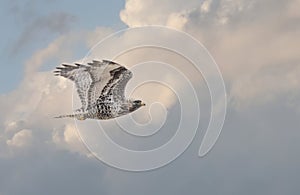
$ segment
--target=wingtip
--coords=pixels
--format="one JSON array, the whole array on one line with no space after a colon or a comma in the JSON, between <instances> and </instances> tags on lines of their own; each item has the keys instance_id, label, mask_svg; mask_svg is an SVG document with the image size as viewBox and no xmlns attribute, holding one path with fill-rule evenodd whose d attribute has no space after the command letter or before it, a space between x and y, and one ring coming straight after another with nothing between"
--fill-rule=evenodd
<instances>
[{"instance_id":1,"label":"wingtip","mask_svg":"<svg viewBox=\"0 0 300 195\"><path fill-rule=\"evenodd\" d=\"M103 63L114 64L119 64L111 60L103 59L102 61Z\"/></svg>"},{"instance_id":2,"label":"wingtip","mask_svg":"<svg viewBox=\"0 0 300 195\"><path fill-rule=\"evenodd\" d=\"M60 75L61 71L57 70L55 70L53 71L54 75Z\"/></svg>"}]
</instances>

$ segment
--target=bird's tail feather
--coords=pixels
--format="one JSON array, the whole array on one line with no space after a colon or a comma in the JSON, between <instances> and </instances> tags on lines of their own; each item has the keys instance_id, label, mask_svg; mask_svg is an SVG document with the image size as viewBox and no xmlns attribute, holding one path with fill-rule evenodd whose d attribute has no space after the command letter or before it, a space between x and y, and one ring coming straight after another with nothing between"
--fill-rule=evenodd
<instances>
[{"instance_id":1,"label":"bird's tail feather","mask_svg":"<svg viewBox=\"0 0 300 195\"><path fill-rule=\"evenodd\" d=\"M54 118L58 118L56 119L61 118L75 118L79 120L85 120L86 118L85 114L70 114L66 115L62 115L54 117Z\"/></svg>"}]
</instances>

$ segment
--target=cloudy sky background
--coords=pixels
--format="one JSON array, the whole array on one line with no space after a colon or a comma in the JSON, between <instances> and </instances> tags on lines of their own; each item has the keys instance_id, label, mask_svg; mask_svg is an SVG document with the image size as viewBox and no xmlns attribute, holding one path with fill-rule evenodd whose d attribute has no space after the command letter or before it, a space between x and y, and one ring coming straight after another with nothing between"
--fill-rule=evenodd
<instances>
[{"instance_id":1,"label":"cloudy sky background","mask_svg":"<svg viewBox=\"0 0 300 195\"><path fill-rule=\"evenodd\" d=\"M3 0L1 8L1 43L0 110L0 195L25 194L209 194L299 194L300 157L299 153L300 141L299 123L300 109L299 99L300 81L300 23L299 0L276 1L242 0L168 0L162 1L146 0L73 2L73 1L53 1L47 0L9 1ZM154 24L168 26L189 33L206 46L219 66L225 81L228 98L228 110L222 133L217 143L211 152L203 158L196 157L204 131L199 131L188 150L176 160L167 166L153 171L137 173L122 171L110 167L95 159L86 149L78 137L72 120L55 120L51 118L58 113L68 113L73 109L70 101L72 93L72 84L62 79L53 77L52 70L62 62L71 62L81 59L93 45L108 35L126 27L135 27ZM146 59L164 60L169 59L168 63L189 64L177 56L167 53L160 59L157 51L141 50L120 57L119 61L131 66ZM140 140L124 137L122 133L111 128L110 135L126 146L131 147L150 148L163 143L172 135L169 131L165 131L153 140ZM209 108L209 97L200 75L191 78L201 98L200 103L202 116L200 126L206 127ZM168 104L169 108L174 114L178 110L176 102L172 104L172 93L159 98ZM176 124L176 115L169 123L170 127Z\"/></svg>"}]
</instances>

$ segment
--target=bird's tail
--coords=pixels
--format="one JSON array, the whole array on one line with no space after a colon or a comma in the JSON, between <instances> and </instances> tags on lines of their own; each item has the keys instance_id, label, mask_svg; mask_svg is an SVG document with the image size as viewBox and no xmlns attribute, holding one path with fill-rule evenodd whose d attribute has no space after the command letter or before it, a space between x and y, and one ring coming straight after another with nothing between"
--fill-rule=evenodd
<instances>
[{"instance_id":1,"label":"bird's tail","mask_svg":"<svg viewBox=\"0 0 300 195\"><path fill-rule=\"evenodd\" d=\"M76 114L62 115L55 117L53 118L75 118L79 120L85 120L86 119L86 115L81 113L80 114Z\"/></svg>"}]
</instances>

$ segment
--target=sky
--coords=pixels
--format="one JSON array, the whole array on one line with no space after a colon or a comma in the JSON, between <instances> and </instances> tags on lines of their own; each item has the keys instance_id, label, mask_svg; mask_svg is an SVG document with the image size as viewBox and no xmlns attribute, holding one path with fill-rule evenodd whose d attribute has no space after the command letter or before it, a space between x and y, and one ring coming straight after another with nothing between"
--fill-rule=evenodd
<instances>
[{"instance_id":1,"label":"sky","mask_svg":"<svg viewBox=\"0 0 300 195\"><path fill-rule=\"evenodd\" d=\"M0 46L1 53L0 94L0 195L35 194L150 194L242 194L246 195L259 194L299 194L300 166L300 125L299 121L300 113L300 27L299 0L276 1L270 0L175 0L79 1L34 0L14 1L2 0L0 10L2 28ZM211 110L210 94L204 76L194 70L191 62L172 52L153 48L142 48L123 53L116 57L117 61L135 71L130 87L138 84L139 79L151 77L174 84L174 89L186 100L192 100L188 91L188 83L181 82L178 75L164 69L162 64L154 62L141 66L134 65L151 60L159 61L170 64L186 76L196 91L201 111L199 127L195 137L185 152L168 165L150 171L134 172L117 169L98 160L79 138L79 134L83 137L98 131L89 120L77 124L72 119L54 120L53 116L73 111L72 96L76 94L71 83L63 78L54 77L52 71L63 62L71 63L82 60L92 47L107 36L126 28L144 27L148 25L158 25L187 33L203 44L217 64L224 80L227 97L227 111L221 135L211 151L201 159L197 154L207 126ZM131 115L120 119L126 127L134 129L137 125L130 123L131 117L141 123L150 122L142 131L146 133L166 121L157 134L149 138L130 136L112 122L100 122L113 140L128 148L142 150L154 148L167 142L175 132L182 103L170 89L153 83L139 87L135 94L147 102L159 102L166 107L157 104L137 111ZM104 48L95 48L89 57L105 58L138 40L153 40L163 42L160 36L147 33L141 35L123 33ZM187 120L197 115L195 102L190 101L184 109L188 107ZM183 48L189 46L175 40L170 35L169 44ZM103 137L98 138L100 150L105 150ZM199 55L192 48L185 51L190 54ZM129 156L121 156L122 160L127 161ZM192 122L185 130L190 129ZM109 156L115 157L112 151Z\"/></svg>"}]
</instances>

